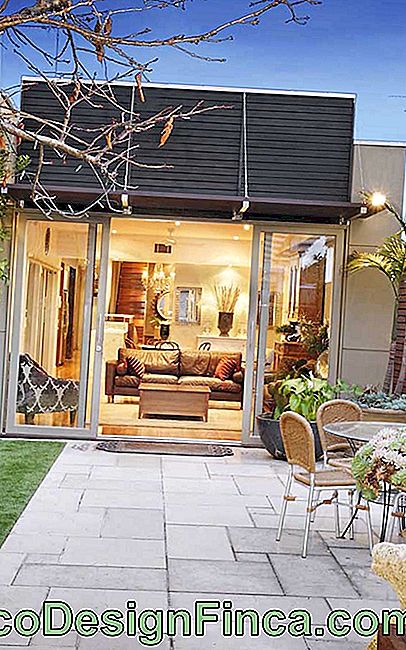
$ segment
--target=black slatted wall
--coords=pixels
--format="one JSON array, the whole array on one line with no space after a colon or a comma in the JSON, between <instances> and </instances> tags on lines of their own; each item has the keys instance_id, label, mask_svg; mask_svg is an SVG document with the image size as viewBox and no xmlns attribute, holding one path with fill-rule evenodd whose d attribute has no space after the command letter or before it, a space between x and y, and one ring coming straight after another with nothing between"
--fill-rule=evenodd
<instances>
[{"instance_id":1,"label":"black slatted wall","mask_svg":"<svg viewBox=\"0 0 406 650\"><path fill-rule=\"evenodd\" d=\"M181 106L187 111L203 99L204 106L225 106L184 121L176 121L173 133L164 147L159 148L161 126L138 136L138 148L133 152L134 160L142 164L167 165L162 169L132 167L130 183L143 192L180 193L240 196L244 194L244 160L248 167L248 192L250 197L269 197L329 201L348 201L350 192L351 156L353 137L354 100L346 97L251 93L233 92L146 86L146 104L136 100L135 109L142 117L150 116L169 106ZM85 165L78 171L79 164L71 159L61 160L48 151L42 181L50 185L90 188L97 184L92 170ZM22 110L50 119L61 120L61 105L44 82L24 83L22 95ZM79 126L78 137L89 138L85 131L120 118L119 111L107 103L101 106L99 98L96 105L81 104L74 112L73 122ZM132 90L130 86L114 86L116 99L130 109ZM23 144L21 149L36 159L31 145ZM245 148L243 133L244 100L247 126ZM124 177L124 166L120 175L120 182Z\"/></svg>"}]
</instances>

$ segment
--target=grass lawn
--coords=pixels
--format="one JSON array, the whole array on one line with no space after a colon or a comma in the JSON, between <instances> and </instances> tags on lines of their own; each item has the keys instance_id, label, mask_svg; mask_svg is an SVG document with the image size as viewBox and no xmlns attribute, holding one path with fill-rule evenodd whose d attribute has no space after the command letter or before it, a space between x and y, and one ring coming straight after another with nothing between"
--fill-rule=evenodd
<instances>
[{"instance_id":1,"label":"grass lawn","mask_svg":"<svg viewBox=\"0 0 406 650\"><path fill-rule=\"evenodd\" d=\"M1 545L33 494L62 450L64 444L60 442L34 441L9 441L1 440L0 445L0 545Z\"/></svg>"}]
</instances>

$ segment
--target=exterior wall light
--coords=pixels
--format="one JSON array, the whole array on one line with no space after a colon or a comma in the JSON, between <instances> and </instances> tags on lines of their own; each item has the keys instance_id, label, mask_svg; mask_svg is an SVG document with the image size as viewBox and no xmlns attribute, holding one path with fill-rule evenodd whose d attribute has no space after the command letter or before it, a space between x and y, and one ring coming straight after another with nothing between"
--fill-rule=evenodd
<instances>
[{"instance_id":1,"label":"exterior wall light","mask_svg":"<svg viewBox=\"0 0 406 650\"><path fill-rule=\"evenodd\" d=\"M381 192L377 191L376 191L371 194L370 201L372 207L376 208L380 208L384 209L386 207L387 201L387 196Z\"/></svg>"}]
</instances>

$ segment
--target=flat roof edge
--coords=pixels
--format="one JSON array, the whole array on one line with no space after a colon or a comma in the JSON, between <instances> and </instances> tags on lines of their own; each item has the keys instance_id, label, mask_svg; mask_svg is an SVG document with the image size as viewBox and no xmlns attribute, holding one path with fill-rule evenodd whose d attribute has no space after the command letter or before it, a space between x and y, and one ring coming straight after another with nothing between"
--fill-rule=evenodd
<instances>
[{"instance_id":1,"label":"flat roof edge","mask_svg":"<svg viewBox=\"0 0 406 650\"><path fill-rule=\"evenodd\" d=\"M354 145L376 146L387 147L391 147L406 148L406 141L402 142L402 141L397 142L395 141L370 140L365 140L357 139L354 141Z\"/></svg>"},{"instance_id":2,"label":"flat roof edge","mask_svg":"<svg viewBox=\"0 0 406 650\"><path fill-rule=\"evenodd\" d=\"M305 91L297 90L275 89L256 88L207 85L181 84L147 82L142 84L146 88L169 88L183 90L205 90L219 92L227 92L231 93L239 92L253 94L285 95L318 97L326 97L348 99L356 100L357 96L355 93L344 93L324 91ZM42 77L36 76L21 76L21 82L28 81L40 81L44 83L47 81ZM112 81L111 85L128 86L133 86L135 82L129 81ZM60 77L49 77L48 79L52 81L65 81ZM102 80L96 80L97 83L106 83Z\"/></svg>"}]
</instances>

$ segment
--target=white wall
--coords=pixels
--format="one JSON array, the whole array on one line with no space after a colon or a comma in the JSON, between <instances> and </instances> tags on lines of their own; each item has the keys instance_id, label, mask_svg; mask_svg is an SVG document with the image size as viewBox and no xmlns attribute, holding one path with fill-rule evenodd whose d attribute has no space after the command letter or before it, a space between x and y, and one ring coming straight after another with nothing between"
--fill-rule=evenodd
<instances>
[{"instance_id":1,"label":"white wall","mask_svg":"<svg viewBox=\"0 0 406 650\"><path fill-rule=\"evenodd\" d=\"M383 382L388 357L394 304L394 296L389 282L378 270L368 270L347 277L344 307L341 370L341 376L345 379L362 384L378 384ZM402 213L404 194L405 147L360 144L355 146L354 159L353 201L360 201L360 191L363 189L371 191L379 190L385 193L389 201ZM373 251L382 243L384 238L397 231L399 227L394 217L387 211L365 219L358 219L352 222L349 232L349 253L356 251Z\"/></svg>"}]
</instances>

